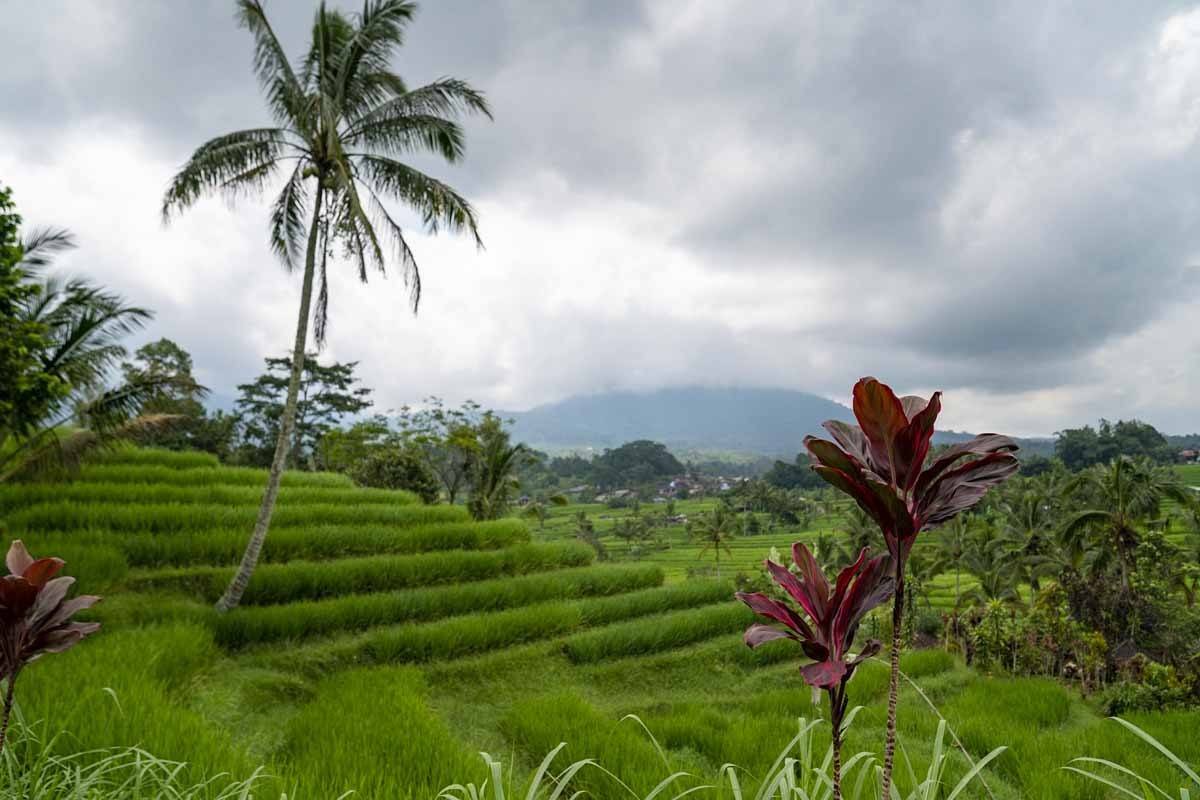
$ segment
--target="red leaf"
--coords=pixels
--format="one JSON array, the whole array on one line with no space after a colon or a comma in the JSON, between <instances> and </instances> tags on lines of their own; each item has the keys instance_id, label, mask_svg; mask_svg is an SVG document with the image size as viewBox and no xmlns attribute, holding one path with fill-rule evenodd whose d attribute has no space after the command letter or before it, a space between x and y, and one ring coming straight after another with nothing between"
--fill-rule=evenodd
<instances>
[{"instance_id":1,"label":"red leaf","mask_svg":"<svg viewBox=\"0 0 1200 800\"><path fill-rule=\"evenodd\" d=\"M805 681L810 685L826 689L836 686L847 672L847 665L841 661L832 659L807 665L800 670Z\"/></svg>"},{"instance_id":2,"label":"red leaf","mask_svg":"<svg viewBox=\"0 0 1200 800\"><path fill-rule=\"evenodd\" d=\"M769 573L778 585L803 608L808 615L819 625L819 621L822 615L818 601L809 588L800 582L798 578L783 566L767 560L764 563Z\"/></svg>"},{"instance_id":3,"label":"red leaf","mask_svg":"<svg viewBox=\"0 0 1200 800\"><path fill-rule=\"evenodd\" d=\"M891 483L896 484L894 457L895 439L908 424L903 405L890 387L871 377L866 377L857 382L853 390L853 412L869 444L872 461L880 475Z\"/></svg>"},{"instance_id":4,"label":"red leaf","mask_svg":"<svg viewBox=\"0 0 1200 800\"><path fill-rule=\"evenodd\" d=\"M921 472L914 489L915 493L919 496L947 469L960 459L970 455L983 456L1001 452L1014 452L1019 448L1010 438L999 434L988 433L977 436L969 441L951 446L937 456L930 465Z\"/></svg>"},{"instance_id":5,"label":"red leaf","mask_svg":"<svg viewBox=\"0 0 1200 800\"><path fill-rule=\"evenodd\" d=\"M786 638L796 638L785 632L767 625L756 623L746 630L743 638L746 645L752 649L768 642Z\"/></svg>"},{"instance_id":6,"label":"red leaf","mask_svg":"<svg viewBox=\"0 0 1200 800\"><path fill-rule=\"evenodd\" d=\"M807 590L815 605L815 610L810 610L810 614L818 626L822 626L827 613L830 589L829 583L809 549L801 542L794 542L792 548L793 561L804 579L803 585Z\"/></svg>"},{"instance_id":7,"label":"red leaf","mask_svg":"<svg viewBox=\"0 0 1200 800\"><path fill-rule=\"evenodd\" d=\"M761 593L750 593L738 592L735 596L757 614L780 622L807 638L812 638L813 632L806 622L786 606L772 599Z\"/></svg>"},{"instance_id":8,"label":"red leaf","mask_svg":"<svg viewBox=\"0 0 1200 800\"><path fill-rule=\"evenodd\" d=\"M940 412L940 392L935 392L923 408L909 418L909 422L896 438L894 450L894 466L899 486L906 491L911 489L919 478L926 456L929 451L937 417Z\"/></svg>"},{"instance_id":9,"label":"red leaf","mask_svg":"<svg viewBox=\"0 0 1200 800\"><path fill-rule=\"evenodd\" d=\"M989 489L1015 474L1019 468L1019 461L1009 452L999 452L987 455L944 473L932 483L918 499L918 514L924 528L935 526L974 506Z\"/></svg>"}]
</instances>

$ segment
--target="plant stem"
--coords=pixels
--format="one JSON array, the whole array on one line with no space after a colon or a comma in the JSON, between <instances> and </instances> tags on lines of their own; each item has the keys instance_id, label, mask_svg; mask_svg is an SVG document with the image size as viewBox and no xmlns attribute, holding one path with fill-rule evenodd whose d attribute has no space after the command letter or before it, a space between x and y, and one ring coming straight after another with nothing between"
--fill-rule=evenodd
<instances>
[{"instance_id":1,"label":"plant stem","mask_svg":"<svg viewBox=\"0 0 1200 800\"><path fill-rule=\"evenodd\" d=\"M2 752L4 747L7 736L12 708L14 703L14 694L16 675L14 674L8 677L2 715L0 718L0 752Z\"/></svg>"},{"instance_id":2,"label":"plant stem","mask_svg":"<svg viewBox=\"0 0 1200 800\"><path fill-rule=\"evenodd\" d=\"M904 588L904 564L902 560L896 559L896 586L893 601L892 628L893 626L890 659L890 675L884 758L882 777L881 797L885 800L890 797L890 792L896 740L896 722L899 686L901 635L903 616Z\"/></svg>"},{"instance_id":3,"label":"plant stem","mask_svg":"<svg viewBox=\"0 0 1200 800\"><path fill-rule=\"evenodd\" d=\"M845 683L842 683L838 688L829 690L832 730L831 742L832 758L832 783L833 787L832 800L841 800L842 796L841 785L841 771L842 724L845 707Z\"/></svg>"}]
</instances>

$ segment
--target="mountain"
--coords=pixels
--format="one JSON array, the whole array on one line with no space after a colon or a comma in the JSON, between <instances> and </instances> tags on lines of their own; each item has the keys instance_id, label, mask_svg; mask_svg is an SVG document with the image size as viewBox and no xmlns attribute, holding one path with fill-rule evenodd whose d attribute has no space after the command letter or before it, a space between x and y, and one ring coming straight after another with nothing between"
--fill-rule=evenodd
<instances>
[{"instance_id":1,"label":"mountain","mask_svg":"<svg viewBox=\"0 0 1200 800\"><path fill-rule=\"evenodd\" d=\"M504 418L513 419L514 438L541 449L554 451L611 448L632 440L647 439L665 443L672 451L719 451L777 456L789 459L802 450L802 439L809 434L825 435L820 424L829 418L854 422L850 408L810 393L779 389L723 388L692 387L663 389L647 393L613 392L574 397L521 412L497 412ZM1053 439L1017 439L1025 455L1053 453ZM969 439L975 434L953 431L937 431L934 443L951 444Z\"/></svg>"},{"instance_id":2,"label":"mountain","mask_svg":"<svg viewBox=\"0 0 1200 800\"><path fill-rule=\"evenodd\" d=\"M614 392L572 397L523 412L500 412L503 417L514 419L514 438L543 449L611 448L633 439L648 439L662 442L672 449L748 452L791 457L801 449L804 435L821 433L820 423L829 418L853 420L850 408L813 394L781 389L709 388L692 387L664 389L646 393Z\"/></svg>"}]
</instances>

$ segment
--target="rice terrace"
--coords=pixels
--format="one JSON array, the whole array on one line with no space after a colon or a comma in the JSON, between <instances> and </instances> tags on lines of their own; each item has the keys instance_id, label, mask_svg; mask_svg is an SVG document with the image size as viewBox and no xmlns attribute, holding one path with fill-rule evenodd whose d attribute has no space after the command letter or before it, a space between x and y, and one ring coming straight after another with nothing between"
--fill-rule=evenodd
<instances>
[{"instance_id":1,"label":"rice terrace","mask_svg":"<svg viewBox=\"0 0 1200 800\"><path fill-rule=\"evenodd\" d=\"M589 3L237 2L47 4L47 11L0 0L11 111L0 110L0 741L0 798L18 800L684 800L1102 800L1200 797L1200 455L1194 255L1200 236L1194 165L1200 152L1200 6L942 8L883 3Z\"/></svg>"}]
</instances>

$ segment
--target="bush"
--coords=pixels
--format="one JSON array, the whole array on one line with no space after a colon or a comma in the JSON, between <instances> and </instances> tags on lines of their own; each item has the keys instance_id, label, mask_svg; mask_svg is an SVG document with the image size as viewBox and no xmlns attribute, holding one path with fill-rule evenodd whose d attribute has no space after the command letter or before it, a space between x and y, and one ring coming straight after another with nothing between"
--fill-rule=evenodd
<instances>
[{"instance_id":1,"label":"bush","mask_svg":"<svg viewBox=\"0 0 1200 800\"><path fill-rule=\"evenodd\" d=\"M390 448L367 457L350 472L352 477L359 486L396 490L406 490L420 497L427 504L437 503L440 495L440 485L436 477L420 457L408 450Z\"/></svg>"},{"instance_id":2,"label":"bush","mask_svg":"<svg viewBox=\"0 0 1200 800\"><path fill-rule=\"evenodd\" d=\"M481 551L447 551L404 556L382 555L324 561L261 565L242 598L243 603L263 605L490 578L505 575L517 575L560 567L587 565L594 555L588 546L572 542L553 544L524 544L501 550ZM204 567L160 571L143 575L128 583L136 591L158 590L180 590L216 602L235 573L232 568Z\"/></svg>"}]
</instances>

